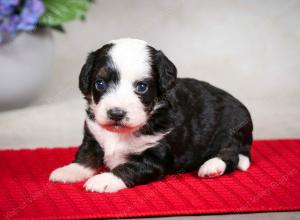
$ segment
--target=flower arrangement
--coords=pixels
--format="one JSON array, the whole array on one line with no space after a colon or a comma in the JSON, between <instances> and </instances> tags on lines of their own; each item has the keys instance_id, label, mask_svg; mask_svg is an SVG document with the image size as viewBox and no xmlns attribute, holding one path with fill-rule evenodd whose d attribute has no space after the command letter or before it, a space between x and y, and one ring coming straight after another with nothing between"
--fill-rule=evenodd
<instances>
[{"instance_id":1,"label":"flower arrangement","mask_svg":"<svg viewBox=\"0 0 300 220\"><path fill-rule=\"evenodd\" d=\"M28 32L33 31L37 28L42 27L50 27L58 30L63 31L62 25L66 22L76 19L80 19L83 20L88 9L91 3L91 0L0 0L0 43L13 38L17 33L22 32Z\"/></svg>"}]
</instances>

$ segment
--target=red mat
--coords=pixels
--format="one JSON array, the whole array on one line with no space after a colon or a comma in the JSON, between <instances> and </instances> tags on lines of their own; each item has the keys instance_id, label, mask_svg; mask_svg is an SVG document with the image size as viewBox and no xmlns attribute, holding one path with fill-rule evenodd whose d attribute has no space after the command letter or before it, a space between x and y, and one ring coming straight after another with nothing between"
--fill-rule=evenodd
<instances>
[{"instance_id":1,"label":"red mat","mask_svg":"<svg viewBox=\"0 0 300 220\"><path fill-rule=\"evenodd\" d=\"M20 150L16 151L10 150L0 151L0 168L1 172L0 185L0 219L21 218L68 219L89 218L110 218L150 216L186 215L221 213L233 213L294 210L300 210L300 140L273 140L271 141L255 141L252 150L253 162L248 172L237 171L231 174L214 179L200 179L193 173L170 176L160 181L111 194L103 194L87 192L83 190L83 182L72 184L48 183L48 175L54 169L72 161L76 148L56 149Z\"/></svg>"}]
</instances>

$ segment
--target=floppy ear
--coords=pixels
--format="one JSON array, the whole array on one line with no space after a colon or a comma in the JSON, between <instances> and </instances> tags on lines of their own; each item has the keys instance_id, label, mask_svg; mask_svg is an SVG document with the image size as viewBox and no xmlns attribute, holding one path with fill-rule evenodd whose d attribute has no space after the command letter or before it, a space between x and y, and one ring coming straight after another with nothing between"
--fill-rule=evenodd
<instances>
[{"instance_id":1,"label":"floppy ear","mask_svg":"<svg viewBox=\"0 0 300 220\"><path fill-rule=\"evenodd\" d=\"M162 95L163 94L164 94L169 90L175 86L175 84L177 76L177 70L174 64L166 57L162 51L157 51L154 57L154 66L156 69L157 74L158 72L158 77L159 89Z\"/></svg>"},{"instance_id":2,"label":"floppy ear","mask_svg":"<svg viewBox=\"0 0 300 220\"><path fill-rule=\"evenodd\" d=\"M80 73L79 78L79 87L83 95L87 95L90 87L90 84L92 73L94 63L95 55L93 51L92 53L90 53L87 59L85 64L83 66Z\"/></svg>"}]
</instances>

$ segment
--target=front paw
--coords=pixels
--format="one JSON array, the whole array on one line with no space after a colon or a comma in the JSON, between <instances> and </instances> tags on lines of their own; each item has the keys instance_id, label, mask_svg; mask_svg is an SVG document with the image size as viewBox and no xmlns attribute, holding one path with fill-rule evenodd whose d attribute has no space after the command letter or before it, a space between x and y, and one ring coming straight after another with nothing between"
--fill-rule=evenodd
<instances>
[{"instance_id":1,"label":"front paw","mask_svg":"<svg viewBox=\"0 0 300 220\"><path fill-rule=\"evenodd\" d=\"M64 166L53 171L50 175L49 180L55 182L59 182L68 183L80 181L88 178L94 175L95 171L95 170L85 167L77 163L71 163L71 164Z\"/></svg>"},{"instance_id":2,"label":"front paw","mask_svg":"<svg viewBox=\"0 0 300 220\"><path fill-rule=\"evenodd\" d=\"M123 189L127 188L123 180L116 176L112 173L108 172L100 174L99 174L90 178L85 184L84 186L87 191L96 192L116 192L122 189Z\"/></svg>"}]
</instances>

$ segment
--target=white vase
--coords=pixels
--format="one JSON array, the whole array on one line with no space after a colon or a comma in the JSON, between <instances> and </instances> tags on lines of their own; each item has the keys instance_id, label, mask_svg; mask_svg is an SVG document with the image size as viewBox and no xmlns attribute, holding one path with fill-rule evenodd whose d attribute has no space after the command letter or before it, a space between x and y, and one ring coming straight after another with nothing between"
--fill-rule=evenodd
<instances>
[{"instance_id":1,"label":"white vase","mask_svg":"<svg viewBox=\"0 0 300 220\"><path fill-rule=\"evenodd\" d=\"M0 46L0 110L8 109L25 106L38 96L48 79L52 68L54 52L53 47L53 40L50 29L40 29L32 33L20 33L15 39Z\"/></svg>"}]
</instances>

